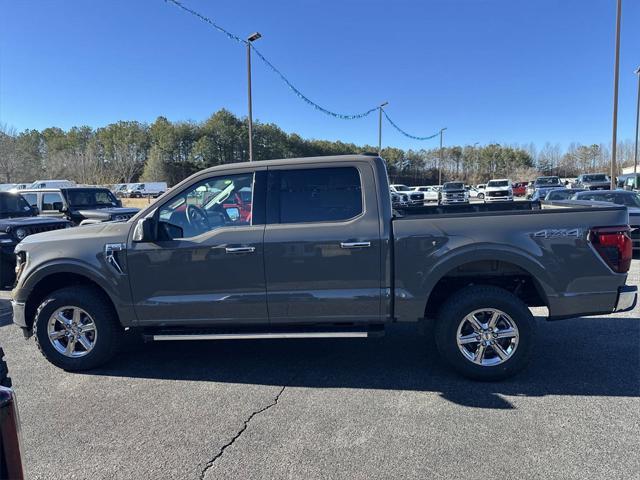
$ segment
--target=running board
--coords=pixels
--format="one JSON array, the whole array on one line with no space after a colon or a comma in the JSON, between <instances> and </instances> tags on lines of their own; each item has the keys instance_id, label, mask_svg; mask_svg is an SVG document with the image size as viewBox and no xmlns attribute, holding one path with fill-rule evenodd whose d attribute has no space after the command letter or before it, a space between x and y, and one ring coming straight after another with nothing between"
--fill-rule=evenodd
<instances>
[{"instance_id":1,"label":"running board","mask_svg":"<svg viewBox=\"0 0 640 480\"><path fill-rule=\"evenodd\" d=\"M364 338L372 336L379 336L379 332L361 331L342 332L292 332L288 333L284 332L246 333L229 333L187 334L155 334L150 336L153 341L197 340L236 340L259 339L293 339L316 338Z\"/></svg>"}]
</instances>

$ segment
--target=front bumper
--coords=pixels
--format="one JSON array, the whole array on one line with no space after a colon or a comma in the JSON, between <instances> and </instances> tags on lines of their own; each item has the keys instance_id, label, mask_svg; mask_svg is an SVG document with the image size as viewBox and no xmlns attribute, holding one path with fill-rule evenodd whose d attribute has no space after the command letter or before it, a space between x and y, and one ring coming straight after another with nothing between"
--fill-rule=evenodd
<instances>
[{"instance_id":1,"label":"front bumper","mask_svg":"<svg viewBox=\"0 0 640 480\"><path fill-rule=\"evenodd\" d=\"M503 202L508 201L512 201L514 200L513 196L501 196L497 197L485 196L485 202L498 202L502 201Z\"/></svg>"},{"instance_id":2,"label":"front bumper","mask_svg":"<svg viewBox=\"0 0 640 480\"><path fill-rule=\"evenodd\" d=\"M618 289L618 297L613 312L626 312L634 309L636 305L637 301L637 286L624 285Z\"/></svg>"},{"instance_id":3,"label":"front bumper","mask_svg":"<svg viewBox=\"0 0 640 480\"><path fill-rule=\"evenodd\" d=\"M26 337L29 337L31 328L26 321L25 307L25 303L19 302L12 300L11 302L13 313L13 323L17 325L22 328Z\"/></svg>"}]
</instances>

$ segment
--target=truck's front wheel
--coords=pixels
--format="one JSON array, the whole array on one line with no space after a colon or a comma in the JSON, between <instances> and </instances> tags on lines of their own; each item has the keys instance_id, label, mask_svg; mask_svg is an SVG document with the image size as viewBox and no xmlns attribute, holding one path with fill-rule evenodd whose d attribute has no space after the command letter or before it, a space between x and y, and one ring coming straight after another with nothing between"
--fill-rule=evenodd
<instances>
[{"instance_id":1,"label":"truck's front wheel","mask_svg":"<svg viewBox=\"0 0 640 480\"><path fill-rule=\"evenodd\" d=\"M53 364L65 370L85 370L97 367L109 360L116 352L119 347L123 331L111 306L101 293L92 288L76 286L54 291L45 298L37 310L34 327L36 342L42 354Z\"/></svg>"},{"instance_id":2,"label":"truck's front wheel","mask_svg":"<svg viewBox=\"0 0 640 480\"><path fill-rule=\"evenodd\" d=\"M527 364L534 343L536 326L535 321L526 304L510 292L493 286L470 286L460 290L446 300L440 309L435 329L436 341L439 352L451 367L467 377L479 380L499 380L512 376L521 370Z\"/></svg>"}]
</instances>

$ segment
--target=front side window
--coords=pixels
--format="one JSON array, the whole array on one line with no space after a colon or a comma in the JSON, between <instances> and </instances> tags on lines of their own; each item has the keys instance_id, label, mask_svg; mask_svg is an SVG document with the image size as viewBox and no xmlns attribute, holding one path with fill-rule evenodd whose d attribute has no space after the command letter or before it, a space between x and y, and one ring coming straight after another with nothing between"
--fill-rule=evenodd
<instances>
[{"instance_id":1,"label":"front side window","mask_svg":"<svg viewBox=\"0 0 640 480\"><path fill-rule=\"evenodd\" d=\"M59 211L63 208L63 203L62 198L60 193L44 193L42 202L43 206L43 211Z\"/></svg>"},{"instance_id":2,"label":"front side window","mask_svg":"<svg viewBox=\"0 0 640 480\"><path fill-rule=\"evenodd\" d=\"M37 194L33 193L25 193L20 195L33 207L37 207Z\"/></svg>"},{"instance_id":3,"label":"front side window","mask_svg":"<svg viewBox=\"0 0 640 480\"><path fill-rule=\"evenodd\" d=\"M71 189L67 191L67 196L69 203L72 207L112 207L117 206L117 201L113 194L108 190L82 189Z\"/></svg>"},{"instance_id":4,"label":"front side window","mask_svg":"<svg viewBox=\"0 0 640 480\"><path fill-rule=\"evenodd\" d=\"M251 225L252 217L254 178L254 173L223 175L208 179L192 186L160 208L159 213L160 224L170 238L190 238L221 227Z\"/></svg>"},{"instance_id":5,"label":"front side window","mask_svg":"<svg viewBox=\"0 0 640 480\"><path fill-rule=\"evenodd\" d=\"M278 170L269 172L269 197L271 217L269 223L300 223L342 221L353 218L362 213L363 209L361 182L358 170L354 167L337 167L333 168L318 168L287 170Z\"/></svg>"}]
</instances>

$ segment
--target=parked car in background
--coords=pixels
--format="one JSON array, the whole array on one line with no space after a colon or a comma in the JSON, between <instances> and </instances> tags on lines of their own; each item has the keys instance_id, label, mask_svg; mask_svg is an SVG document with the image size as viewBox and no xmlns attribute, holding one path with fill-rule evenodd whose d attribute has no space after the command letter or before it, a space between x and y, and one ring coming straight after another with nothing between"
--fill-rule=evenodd
<instances>
[{"instance_id":1,"label":"parked car in background","mask_svg":"<svg viewBox=\"0 0 640 480\"><path fill-rule=\"evenodd\" d=\"M542 176L537 178L534 182L533 187L533 193L531 199L535 198L541 200L545 198L548 192L555 189L565 189L566 187L562 182L558 176Z\"/></svg>"},{"instance_id":2,"label":"parked car in background","mask_svg":"<svg viewBox=\"0 0 640 480\"><path fill-rule=\"evenodd\" d=\"M16 260L14 252L15 246L26 237L32 234L53 230L67 228L71 226L69 222L61 219L39 216L37 211L28 204L19 194L7 192L0 192L0 289L9 289L14 285Z\"/></svg>"},{"instance_id":3,"label":"parked car in background","mask_svg":"<svg viewBox=\"0 0 640 480\"><path fill-rule=\"evenodd\" d=\"M438 202L438 196L439 198L438 189L434 186L417 186L412 188L414 189L412 190L422 192L424 195L424 202Z\"/></svg>"},{"instance_id":4,"label":"parked car in background","mask_svg":"<svg viewBox=\"0 0 640 480\"><path fill-rule=\"evenodd\" d=\"M0 346L0 479L5 480L24 480L23 457L21 448L20 425L16 396L12 389L12 384L11 379L8 375L8 368L4 356L3 350Z\"/></svg>"},{"instance_id":5,"label":"parked car in background","mask_svg":"<svg viewBox=\"0 0 640 480\"><path fill-rule=\"evenodd\" d=\"M515 197L519 197L526 196L526 188L528 184L528 182L517 182L512 185L513 196Z\"/></svg>"},{"instance_id":6,"label":"parked car in background","mask_svg":"<svg viewBox=\"0 0 640 480\"><path fill-rule=\"evenodd\" d=\"M636 174L628 174L624 180L622 188L629 191L640 191L640 173Z\"/></svg>"},{"instance_id":7,"label":"parked car in background","mask_svg":"<svg viewBox=\"0 0 640 480\"><path fill-rule=\"evenodd\" d=\"M479 199L484 199L485 195L486 184L477 184L475 188L477 192L476 197Z\"/></svg>"},{"instance_id":8,"label":"parked car in background","mask_svg":"<svg viewBox=\"0 0 640 480\"><path fill-rule=\"evenodd\" d=\"M97 368L116 355L127 326L152 341L288 338L365 337L382 335L395 322L432 322L436 347L449 366L467 377L486 380L504 379L523 369L534 351L537 323L528 307L546 306L551 320L632 310L637 300L637 286L626 284L631 258L626 209L616 206L544 206L545 210L534 210L530 202L473 205L427 206L393 216L384 160L365 154L307 159L287 159L227 164L201 171L180 183L169 195L139 213L131 222L107 223L28 237L16 247L17 254L30 260L19 265L17 282L12 294L13 319L27 337L35 335L41 353L54 365L69 371ZM230 195L247 187L262 193L253 197L251 224L226 213L222 200L213 192L213 202L194 194L202 190L216 192L230 187ZM594 352L606 338L594 338Z\"/></svg>"},{"instance_id":9,"label":"parked car in background","mask_svg":"<svg viewBox=\"0 0 640 480\"><path fill-rule=\"evenodd\" d=\"M144 183L137 183L128 185L125 191L125 196L132 198L138 198L149 197L156 198L158 197L167 191L167 186L166 182L146 182Z\"/></svg>"},{"instance_id":10,"label":"parked car in background","mask_svg":"<svg viewBox=\"0 0 640 480\"><path fill-rule=\"evenodd\" d=\"M534 198L537 200L549 201L553 201L568 200L575 194L586 190L570 188L566 188L564 189L555 189L548 192L545 197L541 198Z\"/></svg>"},{"instance_id":11,"label":"parked car in background","mask_svg":"<svg viewBox=\"0 0 640 480\"><path fill-rule=\"evenodd\" d=\"M464 183L459 181L445 182L440 193L440 198L439 203L443 205L460 204L464 204L469 203L469 194L465 187Z\"/></svg>"},{"instance_id":12,"label":"parked car in background","mask_svg":"<svg viewBox=\"0 0 640 480\"><path fill-rule=\"evenodd\" d=\"M605 174L582 174L577 177L575 182L573 183L572 188L577 188L587 190L609 190L611 186L611 182L610 177Z\"/></svg>"},{"instance_id":13,"label":"parked car in background","mask_svg":"<svg viewBox=\"0 0 640 480\"><path fill-rule=\"evenodd\" d=\"M397 193L406 194L408 198L409 206L420 206L424 205L425 199L425 194L420 191L416 191L412 188L402 184L391 184L390 187L390 191L393 191Z\"/></svg>"},{"instance_id":14,"label":"parked car in background","mask_svg":"<svg viewBox=\"0 0 640 480\"><path fill-rule=\"evenodd\" d=\"M126 221L137 213L140 209L122 207L121 201L115 197L109 189L98 187L72 187L68 188L51 188L32 190L24 190L20 194L32 207L36 207L42 215L68 219L75 225L83 225L108 221Z\"/></svg>"},{"instance_id":15,"label":"parked car in background","mask_svg":"<svg viewBox=\"0 0 640 480\"><path fill-rule=\"evenodd\" d=\"M637 192L627 191L616 190L612 191L585 191L577 193L572 196L573 200L591 201L598 202L606 202L627 207L629 218L629 225L631 229L630 235L633 243L633 251L637 253L640 252L640 196Z\"/></svg>"},{"instance_id":16,"label":"parked car in background","mask_svg":"<svg viewBox=\"0 0 640 480\"><path fill-rule=\"evenodd\" d=\"M32 183L24 189L31 189L54 188L61 188L72 187L76 185L76 183L72 181L66 180L37 180Z\"/></svg>"},{"instance_id":17,"label":"parked car in background","mask_svg":"<svg viewBox=\"0 0 640 480\"><path fill-rule=\"evenodd\" d=\"M535 181L531 181L527 183L526 189L526 193L525 197L528 199L532 198L535 190L534 184L535 186Z\"/></svg>"},{"instance_id":18,"label":"parked car in background","mask_svg":"<svg viewBox=\"0 0 640 480\"><path fill-rule=\"evenodd\" d=\"M508 179L494 179L489 181L486 185L484 201L487 203L505 201L513 201L514 197L513 198L512 182Z\"/></svg>"},{"instance_id":19,"label":"parked car in background","mask_svg":"<svg viewBox=\"0 0 640 480\"><path fill-rule=\"evenodd\" d=\"M408 195L390 191L392 206L395 209L408 207L409 205Z\"/></svg>"}]
</instances>

